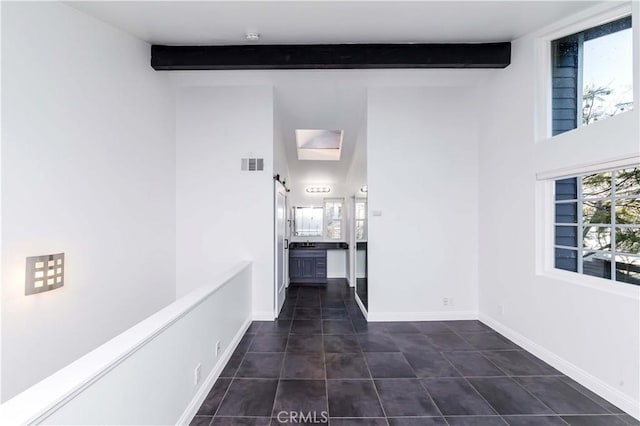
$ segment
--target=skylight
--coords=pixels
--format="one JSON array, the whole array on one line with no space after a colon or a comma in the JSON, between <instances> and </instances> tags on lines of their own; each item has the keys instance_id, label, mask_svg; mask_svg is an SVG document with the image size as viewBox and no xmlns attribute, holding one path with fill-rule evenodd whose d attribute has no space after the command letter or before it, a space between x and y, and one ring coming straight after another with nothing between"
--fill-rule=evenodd
<instances>
[{"instance_id":1,"label":"skylight","mask_svg":"<svg viewBox=\"0 0 640 426\"><path fill-rule=\"evenodd\" d=\"M340 161L341 153L343 134L343 130L307 129L296 129L296 140L298 156L299 161L300 160Z\"/></svg>"}]
</instances>

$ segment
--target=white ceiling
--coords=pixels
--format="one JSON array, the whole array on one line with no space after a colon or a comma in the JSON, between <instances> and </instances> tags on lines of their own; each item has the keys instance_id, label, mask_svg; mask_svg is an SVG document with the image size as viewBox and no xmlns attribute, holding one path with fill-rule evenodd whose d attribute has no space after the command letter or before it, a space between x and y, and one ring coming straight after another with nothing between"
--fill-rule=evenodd
<instances>
[{"instance_id":1,"label":"white ceiling","mask_svg":"<svg viewBox=\"0 0 640 426\"><path fill-rule=\"evenodd\" d=\"M364 119L366 103L366 87L361 85L348 85L337 82L332 78L310 84L304 81L275 87L275 112L284 145L291 178L295 183L338 183L346 180L348 170L352 160L356 140ZM304 161L298 160L295 132L296 128L321 129L335 129L344 131L340 161Z\"/></svg>"},{"instance_id":2,"label":"white ceiling","mask_svg":"<svg viewBox=\"0 0 640 426\"><path fill-rule=\"evenodd\" d=\"M598 3L579 1L419 1L404 2L398 1L235 1L68 1L69 5L150 43L161 44L243 44L246 31L260 32L262 44L278 43L469 42L509 41ZM365 116L367 87L383 85L473 85L490 70L336 70L332 71L232 71L169 73L178 85L219 84L268 84L274 86L276 120L284 144L292 180L299 183L343 183L353 158L354 147ZM298 161L294 133L297 128L344 129L343 150L340 161Z\"/></svg>"},{"instance_id":3,"label":"white ceiling","mask_svg":"<svg viewBox=\"0 0 640 426\"><path fill-rule=\"evenodd\" d=\"M546 25L560 18L596 3L577 1L314 1L68 1L69 5L118 27L141 39L158 44L237 44L245 42L244 36L247 31L255 31L261 34L261 43L448 42L476 42L509 41Z\"/></svg>"}]
</instances>

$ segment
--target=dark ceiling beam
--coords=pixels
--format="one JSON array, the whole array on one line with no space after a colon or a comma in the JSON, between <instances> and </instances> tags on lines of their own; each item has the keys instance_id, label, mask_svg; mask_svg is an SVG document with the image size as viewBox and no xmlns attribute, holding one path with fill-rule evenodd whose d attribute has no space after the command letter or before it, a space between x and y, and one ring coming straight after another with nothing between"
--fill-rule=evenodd
<instances>
[{"instance_id":1,"label":"dark ceiling beam","mask_svg":"<svg viewBox=\"0 0 640 426\"><path fill-rule=\"evenodd\" d=\"M511 54L511 42L496 43L438 44L337 44L315 45L242 45L220 46L175 46L151 45L151 65L156 70L254 70L277 69L396 69L419 68L505 68L510 64Z\"/></svg>"}]
</instances>

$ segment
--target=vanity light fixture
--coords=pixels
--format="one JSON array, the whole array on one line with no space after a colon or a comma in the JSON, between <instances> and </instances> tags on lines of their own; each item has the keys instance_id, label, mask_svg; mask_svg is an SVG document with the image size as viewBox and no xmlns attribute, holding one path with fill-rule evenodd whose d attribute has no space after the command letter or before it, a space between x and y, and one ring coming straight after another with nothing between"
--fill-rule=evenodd
<instances>
[{"instance_id":1,"label":"vanity light fixture","mask_svg":"<svg viewBox=\"0 0 640 426\"><path fill-rule=\"evenodd\" d=\"M25 295L30 295L48 291L64 286L64 253L29 257L26 258L26 268Z\"/></svg>"},{"instance_id":2,"label":"vanity light fixture","mask_svg":"<svg viewBox=\"0 0 640 426\"><path fill-rule=\"evenodd\" d=\"M307 187L306 190L306 192L311 193L328 193L330 192L330 188L328 187Z\"/></svg>"},{"instance_id":3,"label":"vanity light fixture","mask_svg":"<svg viewBox=\"0 0 640 426\"><path fill-rule=\"evenodd\" d=\"M258 32L254 31L247 31L245 35L245 39L250 42L255 42L259 41L260 37L260 35Z\"/></svg>"}]
</instances>

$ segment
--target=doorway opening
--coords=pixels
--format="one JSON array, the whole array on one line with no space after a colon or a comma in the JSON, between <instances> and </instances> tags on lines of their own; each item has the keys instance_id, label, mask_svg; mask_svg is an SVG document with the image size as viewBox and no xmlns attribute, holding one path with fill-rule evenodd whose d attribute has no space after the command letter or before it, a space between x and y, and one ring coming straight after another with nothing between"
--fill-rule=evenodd
<instances>
[{"instance_id":1,"label":"doorway opening","mask_svg":"<svg viewBox=\"0 0 640 426\"><path fill-rule=\"evenodd\" d=\"M274 85L274 170L287 184L285 218L281 217L277 196L275 206L276 228L275 293L274 308L277 318L284 318L288 313L282 311L283 297L302 288L316 288L319 294L333 294L322 290L332 286L343 286L341 291L351 295L352 300L356 297L358 274L360 279L365 278L362 268L357 272L358 262L363 263L362 252L356 253L358 246L366 245L366 226L367 214L366 193L361 190L366 187L366 85L341 82L332 77L332 72L325 72L322 78L313 79L313 85L307 78L303 78L304 84L296 84L289 81ZM366 281L360 281L360 291L366 302L356 305L365 312L369 299ZM313 289L304 293L314 293Z\"/></svg>"}]
</instances>

